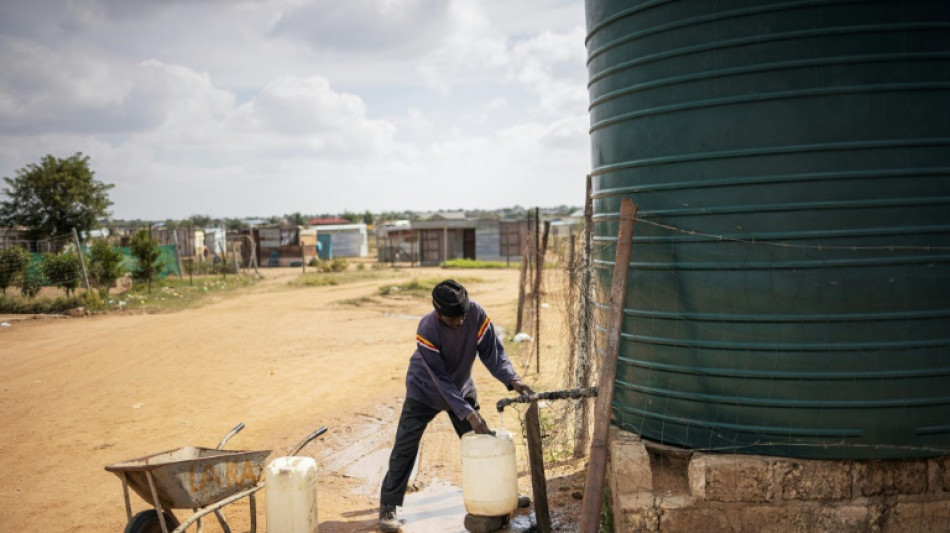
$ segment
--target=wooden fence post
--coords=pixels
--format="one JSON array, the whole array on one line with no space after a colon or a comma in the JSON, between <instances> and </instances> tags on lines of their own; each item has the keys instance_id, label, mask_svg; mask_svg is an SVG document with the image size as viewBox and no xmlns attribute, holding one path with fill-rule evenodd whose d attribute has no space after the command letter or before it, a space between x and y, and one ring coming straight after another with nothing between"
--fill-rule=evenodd
<instances>
[{"instance_id":1,"label":"wooden fence post","mask_svg":"<svg viewBox=\"0 0 950 533\"><path fill-rule=\"evenodd\" d=\"M606 350L600 376L599 393L595 402L594 421L594 431L591 444L590 458L588 464L579 533L597 533L599 529L600 514L603 501L603 494L606 470L610 416L613 397L621 331L633 234L637 208L631 199L624 197L621 201L619 226L613 275L610 294L610 303L606 335Z\"/></svg>"},{"instance_id":2,"label":"wooden fence post","mask_svg":"<svg viewBox=\"0 0 950 533\"><path fill-rule=\"evenodd\" d=\"M532 402L526 411L525 420L534 503L538 533L551 533L551 525L546 486L539 414L538 402Z\"/></svg>"}]
</instances>

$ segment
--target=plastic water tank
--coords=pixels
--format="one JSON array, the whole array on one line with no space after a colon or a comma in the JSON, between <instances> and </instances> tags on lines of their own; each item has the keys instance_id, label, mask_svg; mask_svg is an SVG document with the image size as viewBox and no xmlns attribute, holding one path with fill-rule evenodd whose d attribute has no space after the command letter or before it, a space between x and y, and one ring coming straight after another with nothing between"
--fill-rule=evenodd
<instances>
[{"instance_id":1,"label":"plastic water tank","mask_svg":"<svg viewBox=\"0 0 950 533\"><path fill-rule=\"evenodd\" d=\"M265 476L267 532L272 533L318 533L317 478L317 466L314 458L293 456L276 458L267 467Z\"/></svg>"},{"instance_id":2,"label":"plastic water tank","mask_svg":"<svg viewBox=\"0 0 950 533\"><path fill-rule=\"evenodd\" d=\"M748 0L677 2L645 0L587 0L594 246L599 310L608 306L621 198L632 198L638 207L621 335L612 422L647 439L702 450L823 459L917 458L950 452L950 2L911 0L835 1ZM606 325L606 313L599 313L596 329Z\"/></svg>"},{"instance_id":3,"label":"plastic water tank","mask_svg":"<svg viewBox=\"0 0 950 533\"><path fill-rule=\"evenodd\" d=\"M518 500L517 473L514 444L511 433L497 430L496 435L481 435L471 432L464 435L461 440L463 495L466 511L472 515L485 516L502 516L507 515L516 509Z\"/></svg>"}]
</instances>

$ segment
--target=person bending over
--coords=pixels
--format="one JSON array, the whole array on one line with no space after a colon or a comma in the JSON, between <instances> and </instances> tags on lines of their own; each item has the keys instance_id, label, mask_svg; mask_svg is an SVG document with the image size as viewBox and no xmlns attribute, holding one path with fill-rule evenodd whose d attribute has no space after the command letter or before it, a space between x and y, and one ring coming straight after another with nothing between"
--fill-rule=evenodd
<instances>
[{"instance_id":1,"label":"person bending over","mask_svg":"<svg viewBox=\"0 0 950 533\"><path fill-rule=\"evenodd\" d=\"M433 418L441 412L446 411L459 438L469 430L483 435L491 432L479 412L476 390L471 374L476 354L492 375L508 388L522 395L532 394L533 390L523 382L514 369L485 310L475 302L470 300L466 289L456 281L449 279L439 283L432 291L433 310L420 320L416 336L416 349L410 359L406 379L406 396L400 416L387 474L382 483L380 496L379 529L386 533L397 533L400 527L395 508L402 506L409 479L424 431Z\"/></svg>"}]
</instances>

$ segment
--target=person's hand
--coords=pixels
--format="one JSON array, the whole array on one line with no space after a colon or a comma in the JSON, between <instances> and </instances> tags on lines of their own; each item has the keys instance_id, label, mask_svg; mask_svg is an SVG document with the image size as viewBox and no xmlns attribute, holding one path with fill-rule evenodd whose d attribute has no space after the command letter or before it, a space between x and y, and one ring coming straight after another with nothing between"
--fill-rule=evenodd
<instances>
[{"instance_id":1,"label":"person's hand","mask_svg":"<svg viewBox=\"0 0 950 533\"><path fill-rule=\"evenodd\" d=\"M521 396L527 396L535 393L531 388L531 387L519 380L515 380L510 383L511 388Z\"/></svg>"},{"instance_id":2,"label":"person's hand","mask_svg":"<svg viewBox=\"0 0 950 533\"><path fill-rule=\"evenodd\" d=\"M470 424L473 430L477 434L491 434L491 431L488 427L484 420L478 412L474 411L466 417L466 421Z\"/></svg>"}]
</instances>

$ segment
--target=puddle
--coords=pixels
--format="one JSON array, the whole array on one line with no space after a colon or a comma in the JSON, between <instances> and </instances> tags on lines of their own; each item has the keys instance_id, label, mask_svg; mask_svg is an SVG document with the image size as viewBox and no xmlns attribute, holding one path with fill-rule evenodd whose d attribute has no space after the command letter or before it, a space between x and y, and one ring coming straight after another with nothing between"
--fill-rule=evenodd
<instances>
[{"instance_id":1,"label":"puddle","mask_svg":"<svg viewBox=\"0 0 950 533\"><path fill-rule=\"evenodd\" d=\"M372 482L381 482L385 475L388 468L389 455L391 450L387 448L383 448L362 456L355 461L348 464L344 472L346 476L364 478Z\"/></svg>"},{"instance_id":2,"label":"puddle","mask_svg":"<svg viewBox=\"0 0 950 533\"><path fill-rule=\"evenodd\" d=\"M402 526L403 533L468 533L464 526L466 512L461 488L435 478L425 489L417 493L407 494L404 501L404 505L399 511L400 520L404 522ZM505 527L499 529L497 533L526 533L534 530L535 522L533 510L530 514L516 514Z\"/></svg>"},{"instance_id":3,"label":"puddle","mask_svg":"<svg viewBox=\"0 0 950 533\"><path fill-rule=\"evenodd\" d=\"M464 526L465 510L461 488L435 479L420 492L409 494L405 497L404 504L399 515L401 520L406 520L401 530L405 533L431 533L436 531L444 533L468 533Z\"/></svg>"}]
</instances>

